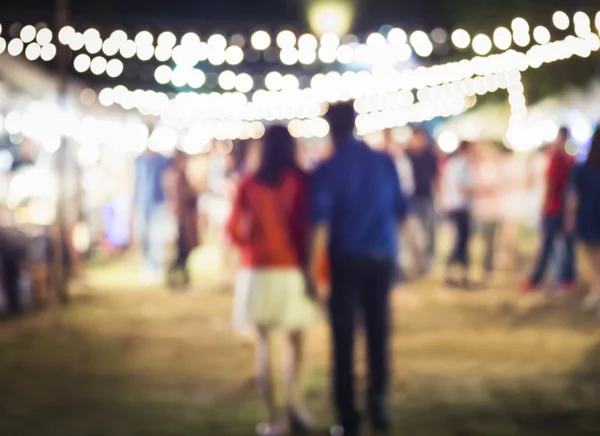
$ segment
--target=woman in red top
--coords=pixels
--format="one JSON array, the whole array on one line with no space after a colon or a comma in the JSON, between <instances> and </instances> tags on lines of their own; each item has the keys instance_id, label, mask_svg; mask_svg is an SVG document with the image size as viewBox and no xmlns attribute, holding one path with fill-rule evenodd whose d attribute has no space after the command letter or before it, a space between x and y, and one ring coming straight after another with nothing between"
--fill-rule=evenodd
<instances>
[{"instance_id":1,"label":"woman in red top","mask_svg":"<svg viewBox=\"0 0 600 436\"><path fill-rule=\"evenodd\" d=\"M317 307L308 295L304 272L307 258L308 222L308 189L306 176L297 166L295 158L295 142L284 126L272 126L265 134L260 165L257 171L241 180L234 202L232 214L227 227L228 233L241 252L242 269L238 273L234 305L233 322L238 329L255 328L258 333L257 353L258 381L268 409L269 422L264 431L270 435L281 434L286 428L274 400L270 363L270 335L273 330L284 330L287 334L288 351L285 368L285 389L288 417L291 425L305 429L311 427L312 422L304 408L298 380L302 357L303 331L318 319Z\"/></svg>"}]
</instances>

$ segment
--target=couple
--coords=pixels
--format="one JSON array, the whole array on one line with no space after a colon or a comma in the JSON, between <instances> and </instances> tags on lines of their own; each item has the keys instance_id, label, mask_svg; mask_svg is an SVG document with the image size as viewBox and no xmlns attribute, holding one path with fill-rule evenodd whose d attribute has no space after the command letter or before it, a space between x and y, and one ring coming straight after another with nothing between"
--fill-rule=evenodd
<instances>
[{"instance_id":1,"label":"couple","mask_svg":"<svg viewBox=\"0 0 600 436\"><path fill-rule=\"evenodd\" d=\"M269 435L283 434L289 425L292 431L309 431L314 424L304 406L300 377L303 355L303 331L318 320L317 302L324 293L314 291L324 280L323 258L327 255L327 304L333 344L333 378L334 400L338 420L345 436L360 434L360 417L354 401L353 353L357 315L361 317L366 330L369 370L368 413L372 426L379 431L390 427L386 404L388 381L389 292L393 278L397 246L397 230L407 214L408 204L402 193L395 165L387 155L373 151L353 136L355 115L352 103L331 106L327 116L335 149L333 156L321 164L309 181L295 162L295 144L285 127L273 126L265 134L260 166L256 172L240 182L227 232L241 249L243 269L239 272L234 309L234 321L239 328L253 328L258 332L257 355L259 385L269 413L269 422L264 430ZM270 335L277 329L287 333L287 351L285 369L286 414L282 415L274 399L270 362Z\"/></svg>"}]
</instances>

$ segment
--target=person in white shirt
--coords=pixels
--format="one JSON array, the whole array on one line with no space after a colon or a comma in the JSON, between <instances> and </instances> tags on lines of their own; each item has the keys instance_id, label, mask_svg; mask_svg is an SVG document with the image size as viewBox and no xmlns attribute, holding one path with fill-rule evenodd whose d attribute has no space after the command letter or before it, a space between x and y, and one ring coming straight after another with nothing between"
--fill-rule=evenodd
<instances>
[{"instance_id":1,"label":"person in white shirt","mask_svg":"<svg viewBox=\"0 0 600 436\"><path fill-rule=\"evenodd\" d=\"M488 286L490 282L495 262L495 256L497 249L497 237L500 233L502 221L501 195L500 195L503 178L501 170L499 153L495 152L488 147L478 154L477 162L474 168L474 176L475 182L478 192L474 200L473 209L473 216L478 222L484 245L484 253L483 266L484 274L482 282L483 286Z\"/></svg>"},{"instance_id":2,"label":"person in white shirt","mask_svg":"<svg viewBox=\"0 0 600 436\"><path fill-rule=\"evenodd\" d=\"M475 185L472 171L474 144L468 141L462 141L456 153L447 163L443 175L443 185L445 189L445 206L455 226L455 244L447 262L446 283L451 286L461 286L465 288L469 287L469 247L471 234L472 204L475 191ZM453 279L452 271L455 265L460 265L462 269L462 277L460 282Z\"/></svg>"}]
</instances>

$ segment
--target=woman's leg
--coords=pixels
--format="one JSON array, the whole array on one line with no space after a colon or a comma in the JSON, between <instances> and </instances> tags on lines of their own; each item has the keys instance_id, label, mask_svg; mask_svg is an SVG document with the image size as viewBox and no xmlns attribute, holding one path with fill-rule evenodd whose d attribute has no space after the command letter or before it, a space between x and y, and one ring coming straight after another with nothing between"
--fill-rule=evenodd
<instances>
[{"instance_id":1,"label":"woman's leg","mask_svg":"<svg viewBox=\"0 0 600 436\"><path fill-rule=\"evenodd\" d=\"M300 331L289 332L287 339L286 353L284 361L284 371L285 397L289 416L292 427L297 426L308 429L313 427L314 424L312 419L305 408L303 395L302 378L304 355L304 334Z\"/></svg>"},{"instance_id":2,"label":"woman's leg","mask_svg":"<svg viewBox=\"0 0 600 436\"><path fill-rule=\"evenodd\" d=\"M447 284L453 284L452 273L453 266L458 263L461 255L460 250L461 237L460 224L460 219L459 212L454 212L450 215L454 229L454 243L453 248L447 260L446 271L446 280Z\"/></svg>"},{"instance_id":3,"label":"woman's leg","mask_svg":"<svg viewBox=\"0 0 600 436\"><path fill-rule=\"evenodd\" d=\"M256 352L257 374L258 374L257 381L258 389L264 400L267 408L269 423L274 423L279 419L274 393L271 365L271 349L270 330L264 327L259 327L258 332Z\"/></svg>"}]
</instances>

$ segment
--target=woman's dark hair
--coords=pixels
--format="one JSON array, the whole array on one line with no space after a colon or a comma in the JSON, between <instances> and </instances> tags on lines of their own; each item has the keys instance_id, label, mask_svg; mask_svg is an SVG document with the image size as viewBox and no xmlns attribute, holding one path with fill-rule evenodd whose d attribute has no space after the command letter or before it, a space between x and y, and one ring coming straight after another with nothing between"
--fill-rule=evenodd
<instances>
[{"instance_id":1,"label":"woman's dark hair","mask_svg":"<svg viewBox=\"0 0 600 436\"><path fill-rule=\"evenodd\" d=\"M290 134L287 128L282 125L274 125L267 128L263 140L263 142L260 165L256 174L257 179L265 184L276 185L280 183L283 173L287 170L294 169L298 169L296 158L296 143Z\"/></svg>"},{"instance_id":2,"label":"woman's dark hair","mask_svg":"<svg viewBox=\"0 0 600 436\"><path fill-rule=\"evenodd\" d=\"M600 171L600 130L597 126L593 137L587 159L587 163L593 166Z\"/></svg>"}]
</instances>

